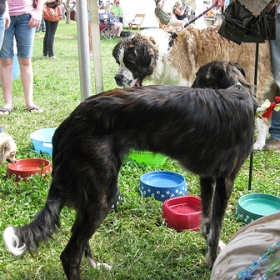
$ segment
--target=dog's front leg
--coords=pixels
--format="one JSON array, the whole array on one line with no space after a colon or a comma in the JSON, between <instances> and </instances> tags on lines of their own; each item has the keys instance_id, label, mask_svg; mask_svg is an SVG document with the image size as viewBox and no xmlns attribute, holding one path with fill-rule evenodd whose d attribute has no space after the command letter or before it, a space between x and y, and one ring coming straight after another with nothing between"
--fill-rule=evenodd
<instances>
[{"instance_id":1,"label":"dog's front leg","mask_svg":"<svg viewBox=\"0 0 280 280\"><path fill-rule=\"evenodd\" d=\"M210 233L211 225L212 201L216 183L215 178L210 177L208 178L204 178L200 177L201 196L202 202L202 221L201 228L203 237L207 240Z\"/></svg>"},{"instance_id":2,"label":"dog's front leg","mask_svg":"<svg viewBox=\"0 0 280 280\"><path fill-rule=\"evenodd\" d=\"M228 178L227 179L223 178L216 178L216 186L213 199L212 210L209 233L206 240L208 247L207 258L206 256L208 266L211 268L212 267L217 256L217 252L219 243L220 234L224 217L225 212L231 193L232 193L233 181ZM203 199L201 204L204 204Z\"/></svg>"},{"instance_id":3,"label":"dog's front leg","mask_svg":"<svg viewBox=\"0 0 280 280\"><path fill-rule=\"evenodd\" d=\"M256 121L257 137L256 141L254 145L254 150L262 150L265 145L266 141L266 140L271 122L271 119L262 118L257 118Z\"/></svg>"}]
</instances>

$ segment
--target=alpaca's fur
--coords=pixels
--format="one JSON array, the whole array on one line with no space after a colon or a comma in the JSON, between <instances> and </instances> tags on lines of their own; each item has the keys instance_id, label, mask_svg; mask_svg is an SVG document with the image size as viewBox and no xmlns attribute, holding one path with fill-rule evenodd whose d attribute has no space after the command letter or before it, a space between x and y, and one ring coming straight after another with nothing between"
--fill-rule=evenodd
<instances>
[{"instance_id":1,"label":"alpaca's fur","mask_svg":"<svg viewBox=\"0 0 280 280\"><path fill-rule=\"evenodd\" d=\"M251 87L237 68L233 65L222 62L216 67L219 72L218 79L228 78L232 87L223 90L168 86L135 87L127 89L116 89L90 97L83 101L56 130L53 137L53 166L52 181L45 206L31 223L22 227L8 227L3 234L5 245L16 256L36 249L41 241L47 240L59 225L59 215L64 206L73 207L77 213L72 229L72 235L61 256L63 267L68 279L80 280L80 264L83 253L92 267L103 265L110 270L109 265L97 263L92 256L89 244L89 240L109 212L116 199L118 176L124 156L132 149L147 150L157 153L162 153L177 160L186 168L200 177L202 208L202 232L208 247L207 263L211 267L216 259L219 238L224 215L237 173L251 152L253 144L255 114L257 106ZM217 71L213 66L212 71Z\"/></svg>"}]
</instances>

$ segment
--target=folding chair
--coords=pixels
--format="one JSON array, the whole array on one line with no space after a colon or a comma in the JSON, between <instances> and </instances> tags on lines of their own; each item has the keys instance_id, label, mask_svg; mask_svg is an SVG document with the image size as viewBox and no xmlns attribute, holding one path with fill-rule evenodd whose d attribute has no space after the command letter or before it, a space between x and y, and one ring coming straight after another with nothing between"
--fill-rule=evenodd
<instances>
[{"instance_id":1,"label":"folding chair","mask_svg":"<svg viewBox=\"0 0 280 280\"><path fill-rule=\"evenodd\" d=\"M110 40L112 37L112 33L110 23L109 21L103 21L105 22L100 22L99 25L100 32L100 36L106 38L104 39Z\"/></svg>"},{"instance_id":2,"label":"folding chair","mask_svg":"<svg viewBox=\"0 0 280 280\"><path fill-rule=\"evenodd\" d=\"M155 15L155 16L159 24L159 27L163 29L164 30L170 29L169 28L169 27L161 22L159 18L158 18L156 14Z\"/></svg>"},{"instance_id":3,"label":"folding chair","mask_svg":"<svg viewBox=\"0 0 280 280\"><path fill-rule=\"evenodd\" d=\"M134 19L133 21L128 23L129 28L131 31L133 26L137 27L138 31L140 31L140 28L144 19L145 15L146 14L136 14Z\"/></svg>"},{"instance_id":4,"label":"folding chair","mask_svg":"<svg viewBox=\"0 0 280 280\"><path fill-rule=\"evenodd\" d=\"M99 22L100 36L106 38L104 39L110 40L112 37L112 23L108 13L99 13Z\"/></svg>"}]
</instances>

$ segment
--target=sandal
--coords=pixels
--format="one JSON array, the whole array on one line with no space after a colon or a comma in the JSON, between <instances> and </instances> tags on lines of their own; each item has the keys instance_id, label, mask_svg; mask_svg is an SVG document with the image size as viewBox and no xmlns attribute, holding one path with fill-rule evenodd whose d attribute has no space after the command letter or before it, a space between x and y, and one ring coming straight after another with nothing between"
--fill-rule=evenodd
<instances>
[{"instance_id":1,"label":"sandal","mask_svg":"<svg viewBox=\"0 0 280 280\"><path fill-rule=\"evenodd\" d=\"M41 113L44 111L42 109L36 106L33 106L27 109L26 110L31 113L34 113L32 112L37 113Z\"/></svg>"},{"instance_id":2,"label":"sandal","mask_svg":"<svg viewBox=\"0 0 280 280\"><path fill-rule=\"evenodd\" d=\"M10 114L12 110L8 108L2 107L4 108L0 108L0 115L9 115Z\"/></svg>"}]
</instances>

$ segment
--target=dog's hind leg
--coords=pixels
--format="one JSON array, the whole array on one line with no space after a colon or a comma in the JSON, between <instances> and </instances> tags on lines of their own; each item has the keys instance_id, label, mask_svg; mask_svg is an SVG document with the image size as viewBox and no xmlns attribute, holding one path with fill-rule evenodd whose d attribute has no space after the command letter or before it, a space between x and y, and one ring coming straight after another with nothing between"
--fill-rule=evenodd
<instances>
[{"instance_id":1,"label":"dog's hind leg","mask_svg":"<svg viewBox=\"0 0 280 280\"><path fill-rule=\"evenodd\" d=\"M100 225L103 220L109 213L111 211L112 205L115 200L115 195L116 191L115 187L113 187L108 189L103 193L99 195L95 195L91 193L87 196L87 200L77 211L76 219L74 224L72 228L72 234L70 239L66 247L62 253L60 257L62 262L65 273L68 279L75 280L80 280L80 265L82 256L85 251L87 259L90 263L90 264L94 266L94 262L98 267L98 265L92 257L89 247L89 240L94 233ZM100 187L99 189L106 189L105 185Z\"/></svg>"},{"instance_id":2,"label":"dog's hind leg","mask_svg":"<svg viewBox=\"0 0 280 280\"><path fill-rule=\"evenodd\" d=\"M98 269L102 266L106 268L107 270L111 270L112 267L105 263L101 263L96 261L92 254L90 247L89 242L88 242L85 248L85 256L90 267L93 267L94 269Z\"/></svg>"},{"instance_id":3,"label":"dog's hind leg","mask_svg":"<svg viewBox=\"0 0 280 280\"><path fill-rule=\"evenodd\" d=\"M209 267L212 267L217 256L217 252L219 243L220 234L222 226L222 222L224 217L225 211L228 204L229 199L232 192L233 185L233 181L229 178L225 178L221 177L216 179L216 185L213 198L212 209L210 228L209 233L206 240L208 247L207 258L207 263ZM202 198L203 205L204 203Z\"/></svg>"}]
</instances>

